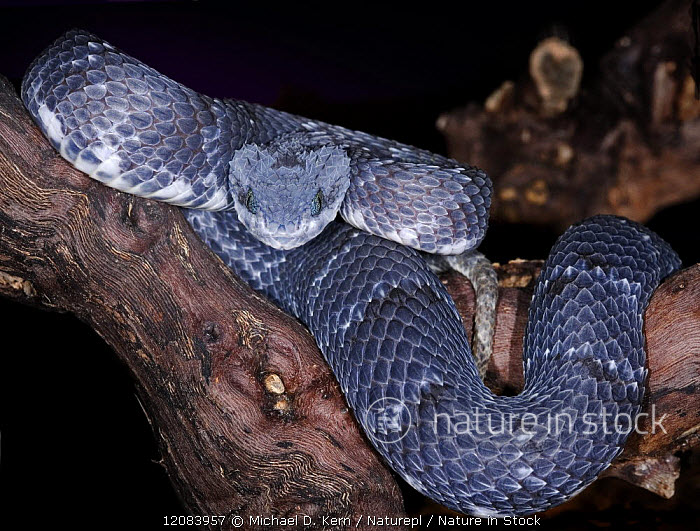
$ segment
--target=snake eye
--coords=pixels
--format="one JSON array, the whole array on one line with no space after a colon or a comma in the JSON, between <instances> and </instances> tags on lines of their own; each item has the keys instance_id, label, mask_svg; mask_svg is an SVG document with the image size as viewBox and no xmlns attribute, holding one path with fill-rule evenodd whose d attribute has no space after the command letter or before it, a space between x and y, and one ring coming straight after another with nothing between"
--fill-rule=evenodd
<instances>
[{"instance_id":1,"label":"snake eye","mask_svg":"<svg viewBox=\"0 0 700 531\"><path fill-rule=\"evenodd\" d=\"M311 203L311 216L318 216L323 208L323 194L321 190L319 190L314 197Z\"/></svg>"},{"instance_id":2,"label":"snake eye","mask_svg":"<svg viewBox=\"0 0 700 531\"><path fill-rule=\"evenodd\" d=\"M256 214L258 210L258 203L252 190L249 188L246 195L245 200L245 206L252 214Z\"/></svg>"}]
</instances>

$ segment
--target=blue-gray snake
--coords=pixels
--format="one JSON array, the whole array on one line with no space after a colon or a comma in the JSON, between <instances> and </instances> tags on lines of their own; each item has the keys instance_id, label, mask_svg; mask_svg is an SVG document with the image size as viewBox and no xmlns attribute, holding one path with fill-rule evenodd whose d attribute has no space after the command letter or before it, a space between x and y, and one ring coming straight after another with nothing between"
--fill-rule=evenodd
<instances>
[{"instance_id":1,"label":"blue-gray snake","mask_svg":"<svg viewBox=\"0 0 700 531\"><path fill-rule=\"evenodd\" d=\"M455 255L477 247L487 228L491 183L482 171L409 146L241 101L208 98L185 88L87 32L69 31L32 62L22 84L22 99L35 121L62 156L92 177L121 190L186 207L185 216L196 232L237 275L306 325L333 370L349 405L371 442L396 473L421 492L454 509L477 515L526 515L562 503L591 483L621 451L641 406L646 375L642 314L657 284L681 265L676 253L661 238L633 221L611 216L595 216L569 228L555 244L536 284L524 344L525 389L517 396L496 396L483 384L473 360L463 323L450 297L419 251ZM347 223L334 220L339 212Z\"/></svg>"}]
</instances>

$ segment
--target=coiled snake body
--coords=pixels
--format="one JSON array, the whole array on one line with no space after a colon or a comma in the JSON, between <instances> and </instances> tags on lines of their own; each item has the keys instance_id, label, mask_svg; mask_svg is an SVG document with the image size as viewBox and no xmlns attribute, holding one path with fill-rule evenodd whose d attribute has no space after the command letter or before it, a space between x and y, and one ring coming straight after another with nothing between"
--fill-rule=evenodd
<instances>
[{"instance_id":1,"label":"coiled snake body","mask_svg":"<svg viewBox=\"0 0 700 531\"><path fill-rule=\"evenodd\" d=\"M184 215L201 238L243 279L307 325L332 368L351 407L370 440L397 473L418 490L454 509L478 515L528 514L561 503L591 483L621 450L642 401L646 373L642 314L655 287L681 264L666 242L642 226L621 218L598 215L570 228L555 244L537 283L530 310L524 350L525 390L515 397L494 396L481 381L456 306L417 250L452 255L476 248L486 231L491 185L484 172L405 145L242 102L217 100L196 94L86 32L74 31L66 33L32 63L22 83L22 100L47 137L68 161L95 178L122 190L188 207ZM338 212L355 227L333 220Z\"/></svg>"}]
</instances>

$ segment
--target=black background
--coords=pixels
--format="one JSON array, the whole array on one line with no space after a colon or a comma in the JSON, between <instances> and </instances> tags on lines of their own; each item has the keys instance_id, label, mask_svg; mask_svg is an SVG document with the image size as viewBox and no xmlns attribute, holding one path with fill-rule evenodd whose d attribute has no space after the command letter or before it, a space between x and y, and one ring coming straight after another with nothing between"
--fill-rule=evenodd
<instances>
[{"instance_id":1,"label":"black background","mask_svg":"<svg viewBox=\"0 0 700 531\"><path fill-rule=\"evenodd\" d=\"M585 63L584 82L596 75L597 60L628 27L650 12L659 2L607 2L463 2L459 9L433 2L378 7L346 2L312 5L231 2L226 10L205 2L91 2L0 2L0 72L18 86L27 64L46 46L71 26L87 29L178 81L207 95L251 100L444 153L444 143L433 125L439 113L472 101L481 101L504 80L524 76L529 53L539 39L553 34L564 35L580 50ZM0 300L2 367L0 374L0 428L2 432L2 460L0 464L0 507L4 518L16 514L43 527L49 521L68 524L73 529L117 528L160 529L164 515L184 513L160 465L152 432L141 410L129 374L94 332L71 316L45 313ZM648 223L679 250L686 263L698 261L697 202L665 210ZM537 238L523 237L522 230L499 227L483 247L493 259L543 258L556 235L539 232Z\"/></svg>"}]
</instances>

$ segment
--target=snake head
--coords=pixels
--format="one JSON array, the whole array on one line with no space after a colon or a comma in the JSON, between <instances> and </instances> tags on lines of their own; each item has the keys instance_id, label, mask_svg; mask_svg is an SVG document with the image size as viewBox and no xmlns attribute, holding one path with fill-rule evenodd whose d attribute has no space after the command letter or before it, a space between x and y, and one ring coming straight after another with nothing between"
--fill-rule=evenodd
<instances>
[{"instance_id":1,"label":"snake head","mask_svg":"<svg viewBox=\"0 0 700 531\"><path fill-rule=\"evenodd\" d=\"M349 158L341 147L333 146L308 147L292 135L290 138L273 141L265 145L247 144L237 151L230 163L229 182L239 219L257 239L276 249L290 249L300 246L318 235L336 216L349 185Z\"/></svg>"}]
</instances>

